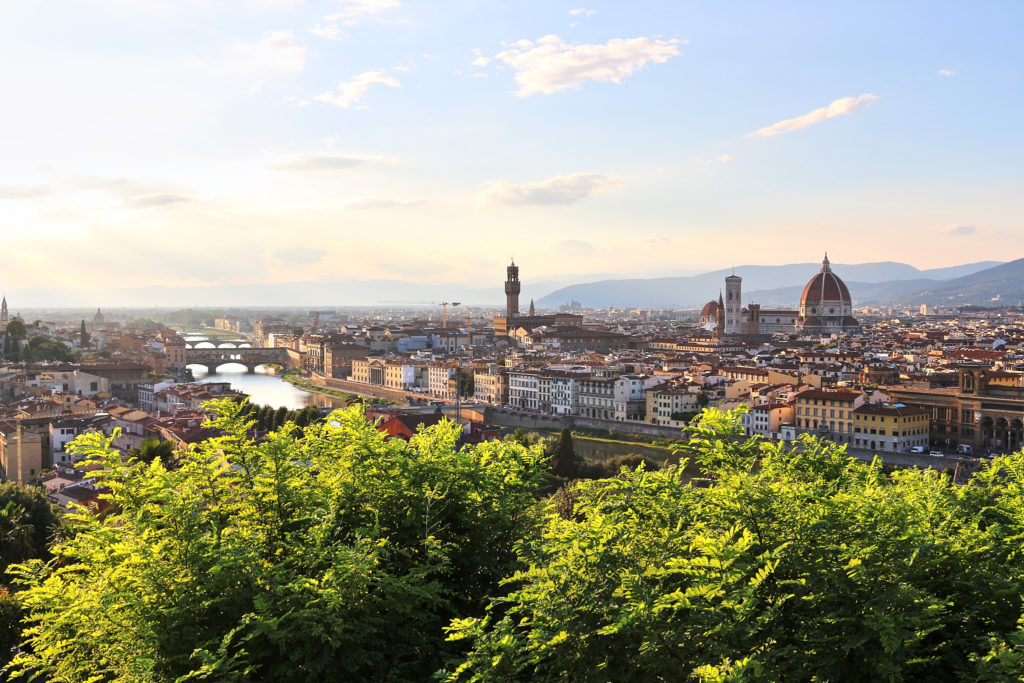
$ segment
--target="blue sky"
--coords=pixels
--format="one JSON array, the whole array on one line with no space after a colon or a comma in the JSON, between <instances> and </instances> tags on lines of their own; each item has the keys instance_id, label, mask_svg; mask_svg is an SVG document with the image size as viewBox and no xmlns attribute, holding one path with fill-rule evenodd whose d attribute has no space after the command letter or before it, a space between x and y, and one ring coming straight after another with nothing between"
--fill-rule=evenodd
<instances>
[{"instance_id":1,"label":"blue sky","mask_svg":"<svg viewBox=\"0 0 1024 683\"><path fill-rule=\"evenodd\" d=\"M988 259L1014 259L1021 232L1023 51L1017 35L1024 11L1020 3L545 2L346 0L96 0L68 3L6 2L0 13L0 288L113 287L379 278L460 282L494 279L513 255L528 279L662 275L741 265L816 261L827 248L835 262L902 261L924 268Z\"/></svg>"}]
</instances>

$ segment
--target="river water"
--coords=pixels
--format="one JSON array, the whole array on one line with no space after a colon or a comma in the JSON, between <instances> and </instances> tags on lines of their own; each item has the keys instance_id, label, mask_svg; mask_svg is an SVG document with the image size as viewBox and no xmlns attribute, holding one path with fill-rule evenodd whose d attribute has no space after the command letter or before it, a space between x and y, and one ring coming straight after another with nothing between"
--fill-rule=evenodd
<instances>
[{"instance_id":1,"label":"river water","mask_svg":"<svg viewBox=\"0 0 1024 683\"><path fill-rule=\"evenodd\" d=\"M196 381L200 383L217 382L230 382L233 389L246 393L250 396L250 402L255 405L268 405L274 408L284 407L290 410L300 410L309 405L315 405L319 407L344 407L344 402L330 397L305 391L296 387L273 373L272 369L258 365L254 374L248 374L244 365L236 364L227 364L221 366L216 373L208 373L201 366L190 366ZM211 348L217 345L232 343L239 347L250 347L249 342L242 340L214 340L202 335L189 335L184 335L187 343L198 348Z\"/></svg>"}]
</instances>

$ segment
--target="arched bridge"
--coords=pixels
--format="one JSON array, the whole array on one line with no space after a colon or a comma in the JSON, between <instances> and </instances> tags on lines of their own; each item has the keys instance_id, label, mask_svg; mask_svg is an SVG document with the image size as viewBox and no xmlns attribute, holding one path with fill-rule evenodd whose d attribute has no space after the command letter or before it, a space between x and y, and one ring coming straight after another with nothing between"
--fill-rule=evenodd
<instances>
[{"instance_id":1,"label":"arched bridge","mask_svg":"<svg viewBox=\"0 0 1024 683\"><path fill-rule=\"evenodd\" d=\"M287 369L296 367L286 348L187 348L186 353L186 365L198 365L205 366L211 374L215 372L219 366L230 363L236 363L246 366L248 372L252 374L258 365L277 365Z\"/></svg>"}]
</instances>

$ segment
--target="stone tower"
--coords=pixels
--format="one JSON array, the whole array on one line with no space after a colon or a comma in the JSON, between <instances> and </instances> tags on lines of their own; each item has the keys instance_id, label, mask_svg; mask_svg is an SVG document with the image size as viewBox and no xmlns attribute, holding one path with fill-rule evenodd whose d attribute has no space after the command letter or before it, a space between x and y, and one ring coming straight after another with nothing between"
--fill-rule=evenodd
<instances>
[{"instance_id":1,"label":"stone tower","mask_svg":"<svg viewBox=\"0 0 1024 683\"><path fill-rule=\"evenodd\" d=\"M536 311L534 303L535 302L531 299L529 310L529 315L530 317L534 317L536 315Z\"/></svg>"},{"instance_id":2,"label":"stone tower","mask_svg":"<svg viewBox=\"0 0 1024 683\"><path fill-rule=\"evenodd\" d=\"M505 291L507 299L507 304L506 317L510 319L519 316L519 307L518 300L521 289L521 284L519 280L519 269L515 264L513 259L510 266L507 267L507 279L505 283Z\"/></svg>"},{"instance_id":3,"label":"stone tower","mask_svg":"<svg viewBox=\"0 0 1024 683\"><path fill-rule=\"evenodd\" d=\"M742 278L733 274L725 278L726 292L725 302L726 312L726 323L724 332L730 334L738 334L744 332L741 328L741 288Z\"/></svg>"},{"instance_id":4,"label":"stone tower","mask_svg":"<svg viewBox=\"0 0 1024 683\"><path fill-rule=\"evenodd\" d=\"M8 312L8 307L5 296L4 296L0 305L0 329L0 334L5 329L9 321Z\"/></svg>"}]
</instances>

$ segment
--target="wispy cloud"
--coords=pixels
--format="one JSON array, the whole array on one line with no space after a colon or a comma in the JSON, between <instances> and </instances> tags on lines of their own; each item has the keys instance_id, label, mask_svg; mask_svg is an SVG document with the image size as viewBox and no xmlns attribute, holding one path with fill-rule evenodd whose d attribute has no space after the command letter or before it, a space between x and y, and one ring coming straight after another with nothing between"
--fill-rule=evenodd
<instances>
[{"instance_id":1,"label":"wispy cloud","mask_svg":"<svg viewBox=\"0 0 1024 683\"><path fill-rule=\"evenodd\" d=\"M848 115L878 100L878 96L868 93L855 97L846 97L834 100L826 106L797 117L783 120L750 133L747 137L769 137L802 129L823 121L843 115Z\"/></svg>"},{"instance_id":2,"label":"wispy cloud","mask_svg":"<svg viewBox=\"0 0 1024 683\"><path fill-rule=\"evenodd\" d=\"M340 155L306 153L308 154L299 154L289 159L268 164L268 168L279 171L328 171L348 169L373 161L385 161L381 159L375 159L363 157Z\"/></svg>"},{"instance_id":3,"label":"wispy cloud","mask_svg":"<svg viewBox=\"0 0 1024 683\"><path fill-rule=\"evenodd\" d=\"M157 194L148 194L127 198L123 200L123 204L131 208L150 208L191 201L189 197L183 195L163 193Z\"/></svg>"},{"instance_id":4,"label":"wispy cloud","mask_svg":"<svg viewBox=\"0 0 1024 683\"><path fill-rule=\"evenodd\" d=\"M475 59L471 63L472 66L481 67L479 68L485 67L492 61L491 58L484 56L479 48L473 49Z\"/></svg>"},{"instance_id":5,"label":"wispy cloud","mask_svg":"<svg viewBox=\"0 0 1024 683\"><path fill-rule=\"evenodd\" d=\"M0 185L0 199L12 200L15 199L31 199L47 195L51 192L49 186L6 186Z\"/></svg>"},{"instance_id":6,"label":"wispy cloud","mask_svg":"<svg viewBox=\"0 0 1024 683\"><path fill-rule=\"evenodd\" d=\"M409 200L387 199L382 198L378 199L369 198L350 201L344 203L345 208L356 210L372 210L402 208L407 208L421 206L427 203L423 200Z\"/></svg>"},{"instance_id":7,"label":"wispy cloud","mask_svg":"<svg viewBox=\"0 0 1024 683\"><path fill-rule=\"evenodd\" d=\"M326 254L324 250L298 246L278 249L273 252L273 256L280 261L290 264L297 265L307 265L322 262Z\"/></svg>"},{"instance_id":8,"label":"wispy cloud","mask_svg":"<svg viewBox=\"0 0 1024 683\"><path fill-rule=\"evenodd\" d=\"M569 11L570 16L592 16L596 14L597 10L582 8L577 8Z\"/></svg>"},{"instance_id":9,"label":"wispy cloud","mask_svg":"<svg viewBox=\"0 0 1024 683\"><path fill-rule=\"evenodd\" d=\"M486 205L538 206L571 204L595 195L612 191L627 186L625 181L614 176L596 173L576 173L572 174L557 176L541 182L517 185L504 180L492 181L481 185L480 202Z\"/></svg>"},{"instance_id":10,"label":"wispy cloud","mask_svg":"<svg viewBox=\"0 0 1024 683\"><path fill-rule=\"evenodd\" d=\"M310 53L305 47L296 44L294 40L294 32L290 30L265 32L261 40L255 43L237 43L234 47L235 54L241 56L257 68L281 71L301 71L304 67Z\"/></svg>"},{"instance_id":11,"label":"wispy cloud","mask_svg":"<svg viewBox=\"0 0 1024 683\"><path fill-rule=\"evenodd\" d=\"M310 33L318 37L333 41L341 41L345 36L336 22L329 22L324 24L318 23L309 29Z\"/></svg>"},{"instance_id":12,"label":"wispy cloud","mask_svg":"<svg viewBox=\"0 0 1024 683\"><path fill-rule=\"evenodd\" d=\"M951 77L956 75L957 71L949 69L941 69L937 72L942 76Z\"/></svg>"},{"instance_id":13,"label":"wispy cloud","mask_svg":"<svg viewBox=\"0 0 1024 683\"><path fill-rule=\"evenodd\" d=\"M662 63L680 54L679 45L685 42L676 39L664 40L647 37L624 39L613 39L604 44L568 44L556 35L548 35L534 42L526 39L516 41L494 57L513 68L518 88L515 94L521 97L539 93L550 94L571 88L576 89L588 81L601 81L618 83L649 62Z\"/></svg>"},{"instance_id":14,"label":"wispy cloud","mask_svg":"<svg viewBox=\"0 0 1024 683\"><path fill-rule=\"evenodd\" d=\"M575 239L559 241L555 246L557 252L567 256L583 256L592 253L595 249L593 244L587 241Z\"/></svg>"},{"instance_id":15,"label":"wispy cloud","mask_svg":"<svg viewBox=\"0 0 1024 683\"><path fill-rule=\"evenodd\" d=\"M400 87L400 82L394 77L382 71L371 71L359 74L350 81L339 82L336 93L328 91L312 97L314 100L345 108L359 104L369 88L374 85L382 85L390 87Z\"/></svg>"},{"instance_id":16,"label":"wispy cloud","mask_svg":"<svg viewBox=\"0 0 1024 683\"><path fill-rule=\"evenodd\" d=\"M969 225L953 225L949 226L946 226L939 228L939 233L950 236L966 236L974 234L977 230L975 226Z\"/></svg>"},{"instance_id":17,"label":"wispy cloud","mask_svg":"<svg viewBox=\"0 0 1024 683\"><path fill-rule=\"evenodd\" d=\"M332 22L341 21L346 25L353 25L363 18L380 14L388 10L395 9L403 5L399 0L341 0L340 9L336 12L328 15L324 18Z\"/></svg>"}]
</instances>

